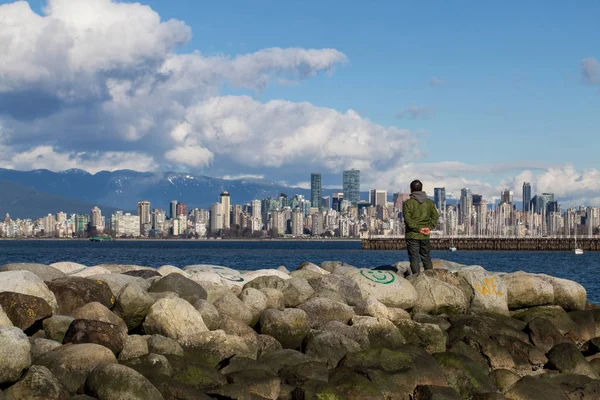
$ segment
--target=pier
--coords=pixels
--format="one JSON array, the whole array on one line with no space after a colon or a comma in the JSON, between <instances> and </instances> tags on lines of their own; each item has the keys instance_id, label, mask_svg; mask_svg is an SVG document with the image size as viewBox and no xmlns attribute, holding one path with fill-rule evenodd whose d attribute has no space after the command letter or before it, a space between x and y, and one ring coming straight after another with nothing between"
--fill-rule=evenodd
<instances>
[{"instance_id":1,"label":"pier","mask_svg":"<svg viewBox=\"0 0 600 400\"><path fill-rule=\"evenodd\" d=\"M575 249L575 239L564 237L530 238L501 238L483 237L447 238L431 238L432 250L447 250L453 245L459 250L479 250L546 251L571 251ZM367 250L406 250L406 245L404 237L392 236L362 237L362 249ZM577 237L577 247L587 251L600 251L600 238L581 238Z\"/></svg>"}]
</instances>

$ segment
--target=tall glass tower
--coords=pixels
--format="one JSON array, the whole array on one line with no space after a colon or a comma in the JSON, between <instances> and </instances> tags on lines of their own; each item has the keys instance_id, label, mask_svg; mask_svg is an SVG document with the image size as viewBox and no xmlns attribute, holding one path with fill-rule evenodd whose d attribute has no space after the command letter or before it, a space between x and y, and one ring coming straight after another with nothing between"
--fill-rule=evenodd
<instances>
[{"instance_id":1,"label":"tall glass tower","mask_svg":"<svg viewBox=\"0 0 600 400\"><path fill-rule=\"evenodd\" d=\"M523 196L522 200L523 204L522 203L522 208L524 212L529 212L531 209L531 184L528 182L524 182L523 185L523 192L522 196Z\"/></svg>"},{"instance_id":2,"label":"tall glass tower","mask_svg":"<svg viewBox=\"0 0 600 400\"><path fill-rule=\"evenodd\" d=\"M446 198L445 187L441 187L443 188L434 188L434 202L439 213L441 214L445 211L446 207Z\"/></svg>"},{"instance_id":3,"label":"tall glass tower","mask_svg":"<svg viewBox=\"0 0 600 400\"><path fill-rule=\"evenodd\" d=\"M317 173L311 173L311 207L317 208L321 208L322 187L321 178L321 174Z\"/></svg>"},{"instance_id":4,"label":"tall glass tower","mask_svg":"<svg viewBox=\"0 0 600 400\"><path fill-rule=\"evenodd\" d=\"M343 189L344 199L348 201L353 205L357 205L360 200L360 170L351 169L343 172Z\"/></svg>"}]
</instances>

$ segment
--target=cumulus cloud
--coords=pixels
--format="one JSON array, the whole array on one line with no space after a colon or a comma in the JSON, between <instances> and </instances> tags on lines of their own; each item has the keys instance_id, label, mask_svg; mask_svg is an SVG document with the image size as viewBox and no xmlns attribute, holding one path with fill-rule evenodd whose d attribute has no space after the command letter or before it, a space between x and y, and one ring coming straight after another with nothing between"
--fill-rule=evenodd
<instances>
[{"instance_id":1,"label":"cumulus cloud","mask_svg":"<svg viewBox=\"0 0 600 400\"><path fill-rule=\"evenodd\" d=\"M582 60L581 65L582 78L584 83L592 85L596 85L600 84L600 62L596 58L590 57Z\"/></svg>"},{"instance_id":2,"label":"cumulus cloud","mask_svg":"<svg viewBox=\"0 0 600 400\"><path fill-rule=\"evenodd\" d=\"M406 118L414 120L419 119L428 119L433 115L434 111L434 107L424 106L410 105L410 106L400 111L397 115L398 118L402 119Z\"/></svg>"}]
</instances>

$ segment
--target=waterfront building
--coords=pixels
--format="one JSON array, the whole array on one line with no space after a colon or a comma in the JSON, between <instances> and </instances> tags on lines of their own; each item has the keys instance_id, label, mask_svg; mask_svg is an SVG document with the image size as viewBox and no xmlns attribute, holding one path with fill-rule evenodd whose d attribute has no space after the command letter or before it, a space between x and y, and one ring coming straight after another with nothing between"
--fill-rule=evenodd
<instances>
[{"instance_id":1,"label":"waterfront building","mask_svg":"<svg viewBox=\"0 0 600 400\"><path fill-rule=\"evenodd\" d=\"M231 226L241 226L241 216L243 212L242 207L241 205L233 205L232 210Z\"/></svg>"},{"instance_id":2,"label":"waterfront building","mask_svg":"<svg viewBox=\"0 0 600 400\"><path fill-rule=\"evenodd\" d=\"M111 215L111 232L114 236L119 237L137 237L141 236L140 225L141 227L141 217L138 215L133 215L130 213L123 213L122 211L118 211Z\"/></svg>"},{"instance_id":3,"label":"waterfront building","mask_svg":"<svg viewBox=\"0 0 600 400\"><path fill-rule=\"evenodd\" d=\"M230 208L231 208L230 203L230 196L229 192L225 191L221 193L220 198L220 202L222 206L223 220L223 229L228 229L231 227Z\"/></svg>"},{"instance_id":4,"label":"waterfront building","mask_svg":"<svg viewBox=\"0 0 600 400\"><path fill-rule=\"evenodd\" d=\"M341 204L344 198L344 196L343 192L336 192L338 193L333 193L332 198L332 203L331 208L336 211L340 212L342 211Z\"/></svg>"},{"instance_id":5,"label":"waterfront building","mask_svg":"<svg viewBox=\"0 0 600 400\"><path fill-rule=\"evenodd\" d=\"M311 173L311 206L313 207L320 208L321 206L322 188L321 173Z\"/></svg>"},{"instance_id":6,"label":"waterfront building","mask_svg":"<svg viewBox=\"0 0 600 400\"><path fill-rule=\"evenodd\" d=\"M522 196L522 208L525 213L530 212L531 208L531 185L528 181L523 183Z\"/></svg>"},{"instance_id":7,"label":"waterfront building","mask_svg":"<svg viewBox=\"0 0 600 400\"><path fill-rule=\"evenodd\" d=\"M387 202L387 191L382 189L372 189L370 192L370 202L372 206L377 207L378 205L385 206Z\"/></svg>"},{"instance_id":8,"label":"waterfront building","mask_svg":"<svg viewBox=\"0 0 600 400\"><path fill-rule=\"evenodd\" d=\"M169 212L170 210L169 218L171 219L175 219L177 216L177 207L178 201L176 200L172 200L170 203L170 207Z\"/></svg>"},{"instance_id":9,"label":"waterfront building","mask_svg":"<svg viewBox=\"0 0 600 400\"><path fill-rule=\"evenodd\" d=\"M223 215L223 207L221 203L214 203L210 208L210 231L213 233L217 233L223 229L223 224L224 220Z\"/></svg>"},{"instance_id":10,"label":"waterfront building","mask_svg":"<svg viewBox=\"0 0 600 400\"><path fill-rule=\"evenodd\" d=\"M343 171L343 189L344 199L348 200L351 205L357 205L360 200L360 171L355 169Z\"/></svg>"},{"instance_id":11,"label":"waterfront building","mask_svg":"<svg viewBox=\"0 0 600 400\"><path fill-rule=\"evenodd\" d=\"M439 188L434 188L434 202L438 211L438 212L442 216L446 208L446 192L445 187L441 187Z\"/></svg>"},{"instance_id":12,"label":"waterfront building","mask_svg":"<svg viewBox=\"0 0 600 400\"><path fill-rule=\"evenodd\" d=\"M501 192L501 202L512 205L513 203L513 201L514 193L508 189L506 189Z\"/></svg>"},{"instance_id":13,"label":"waterfront building","mask_svg":"<svg viewBox=\"0 0 600 400\"><path fill-rule=\"evenodd\" d=\"M139 219L140 233L146 236L151 228L152 220L151 222L150 202L144 200L137 203L138 208L137 213Z\"/></svg>"},{"instance_id":14,"label":"waterfront building","mask_svg":"<svg viewBox=\"0 0 600 400\"><path fill-rule=\"evenodd\" d=\"M101 213L100 207L94 206L90 213L90 232L92 235L102 234L104 230L104 220Z\"/></svg>"},{"instance_id":15,"label":"waterfront building","mask_svg":"<svg viewBox=\"0 0 600 400\"><path fill-rule=\"evenodd\" d=\"M252 200L251 205L251 214L252 218L261 218L261 201L259 200Z\"/></svg>"},{"instance_id":16,"label":"waterfront building","mask_svg":"<svg viewBox=\"0 0 600 400\"><path fill-rule=\"evenodd\" d=\"M180 216L187 216L187 204L180 202L179 201L176 205L176 213L174 218L173 219L177 218Z\"/></svg>"}]
</instances>

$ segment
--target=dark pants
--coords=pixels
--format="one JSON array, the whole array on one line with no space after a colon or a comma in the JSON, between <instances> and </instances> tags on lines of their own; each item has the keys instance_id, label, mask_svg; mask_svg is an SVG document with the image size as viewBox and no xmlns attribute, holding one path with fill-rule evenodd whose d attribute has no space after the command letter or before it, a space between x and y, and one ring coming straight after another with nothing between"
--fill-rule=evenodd
<instances>
[{"instance_id":1,"label":"dark pants","mask_svg":"<svg viewBox=\"0 0 600 400\"><path fill-rule=\"evenodd\" d=\"M420 268L419 257L423 263L423 268L426 270L433 269L433 267L430 255L431 248L431 244L429 239L424 240L410 239L406 239L406 245L409 257L410 262L410 266L413 274L416 274L420 272Z\"/></svg>"}]
</instances>

